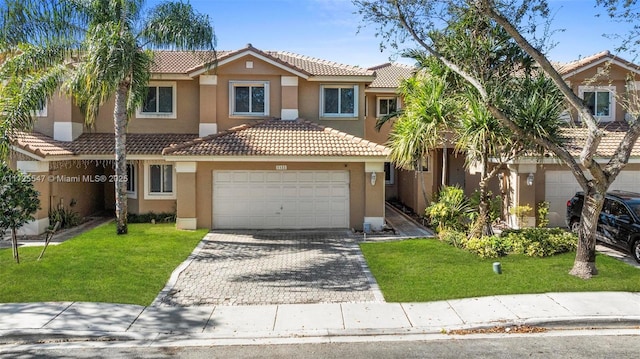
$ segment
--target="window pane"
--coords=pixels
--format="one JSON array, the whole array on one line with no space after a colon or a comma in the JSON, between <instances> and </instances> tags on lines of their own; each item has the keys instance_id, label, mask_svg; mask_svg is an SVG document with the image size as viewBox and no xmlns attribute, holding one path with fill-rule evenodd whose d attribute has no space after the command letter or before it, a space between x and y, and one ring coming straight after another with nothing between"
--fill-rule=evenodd
<instances>
[{"instance_id":1,"label":"window pane","mask_svg":"<svg viewBox=\"0 0 640 359\"><path fill-rule=\"evenodd\" d=\"M380 113L381 115L385 115L389 113L388 104L388 100L386 99L381 99L380 102L379 107L380 105Z\"/></svg>"},{"instance_id":2,"label":"window pane","mask_svg":"<svg viewBox=\"0 0 640 359\"><path fill-rule=\"evenodd\" d=\"M155 193L161 192L162 174L161 166L159 165L150 165L149 170L150 180L149 178L150 184L150 192Z\"/></svg>"},{"instance_id":3,"label":"window pane","mask_svg":"<svg viewBox=\"0 0 640 359\"><path fill-rule=\"evenodd\" d=\"M390 162L386 162L384 163L385 181L388 182L391 180L391 170L392 170Z\"/></svg>"},{"instance_id":4,"label":"window pane","mask_svg":"<svg viewBox=\"0 0 640 359\"><path fill-rule=\"evenodd\" d=\"M596 115L601 116L609 116L610 114L610 99L609 92L597 92L596 107Z\"/></svg>"},{"instance_id":5,"label":"window pane","mask_svg":"<svg viewBox=\"0 0 640 359\"><path fill-rule=\"evenodd\" d=\"M172 173L172 165L164 165L163 168L164 173L163 176L163 192L168 193L172 192L172 178L173 180Z\"/></svg>"},{"instance_id":6,"label":"window pane","mask_svg":"<svg viewBox=\"0 0 640 359\"><path fill-rule=\"evenodd\" d=\"M130 192L135 192L135 174L134 165L132 164L127 164L127 191Z\"/></svg>"},{"instance_id":7,"label":"window pane","mask_svg":"<svg viewBox=\"0 0 640 359\"><path fill-rule=\"evenodd\" d=\"M387 115L388 114L395 112L397 109L397 100L395 99L389 99L388 111Z\"/></svg>"},{"instance_id":8,"label":"window pane","mask_svg":"<svg viewBox=\"0 0 640 359\"><path fill-rule=\"evenodd\" d=\"M249 108L249 87L244 87L238 86L234 88L235 92L235 105L234 112L243 113L248 113L250 109Z\"/></svg>"},{"instance_id":9,"label":"window pane","mask_svg":"<svg viewBox=\"0 0 640 359\"><path fill-rule=\"evenodd\" d=\"M334 114L338 114L338 103L339 89L335 88L324 88L324 113Z\"/></svg>"},{"instance_id":10,"label":"window pane","mask_svg":"<svg viewBox=\"0 0 640 359\"><path fill-rule=\"evenodd\" d=\"M345 114L354 114L354 92L353 88L342 88L340 92L341 99L340 104L340 113Z\"/></svg>"},{"instance_id":11,"label":"window pane","mask_svg":"<svg viewBox=\"0 0 640 359\"><path fill-rule=\"evenodd\" d=\"M163 113L173 113L173 91L172 87L158 87L158 112Z\"/></svg>"},{"instance_id":12,"label":"window pane","mask_svg":"<svg viewBox=\"0 0 640 359\"><path fill-rule=\"evenodd\" d=\"M142 112L156 112L156 106L157 100L156 102L157 94L157 88L155 87L148 87L148 90L147 97L143 106Z\"/></svg>"},{"instance_id":13,"label":"window pane","mask_svg":"<svg viewBox=\"0 0 640 359\"><path fill-rule=\"evenodd\" d=\"M254 113L264 113L265 97L265 91L264 87L252 87L252 99L251 112Z\"/></svg>"}]
</instances>

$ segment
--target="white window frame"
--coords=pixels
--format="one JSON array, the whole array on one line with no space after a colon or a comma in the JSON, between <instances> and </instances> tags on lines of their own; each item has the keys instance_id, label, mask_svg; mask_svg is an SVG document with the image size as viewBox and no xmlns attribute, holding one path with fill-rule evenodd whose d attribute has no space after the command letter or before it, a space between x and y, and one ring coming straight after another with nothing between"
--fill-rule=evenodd
<instances>
[{"instance_id":1,"label":"white window frame","mask_svg":"<svg viewBox=\"0 0 640 359\"><path fill-rule=\"evenodd\" d=\"M333 84L329 85L320 85L320 117L329 118L357 118L359 113L358 109L359 101L359 85L346 85ZM325 95L325 88L349 89L353 89L354 93L354 106L353 113L324 113ZM338 111L341 106L339 102L338 107ZM342 96L338 96L339 101Z\"/></svg>"},{"instance_id":2,"label":"white window frame","mask_svg":"<svg viewBox=\"0 0 640 359\"><path fill-rule=\"evenodd\" d=\"M159 161L147 161L144 165L144 199L149 200L159 199L158 200L176 199L177 176L176 174L175 163ZM150 174L150 166L153 165L172 166L172 192L168 192L158 193L150 191L150 183L151 179Z\"/></svg>"},{"instance_id":3,"label":"white window frame","mask_svg":"<svg viewBox=\"0 0 640 359\"><path fill-rule=\"evenodd\" d=\"M382 96L376 98L376 117L380 118L389 114L382 114L380 111L381 108L380 103L381 100L386 100L386 101L390 100L394 100L396 103L396 111L400 108L399 105L399 101L398 97L390 96Z\"/></svg>"},{"instance_id":4,"label":"white window frame","mask_svg":"<svg viewBox=\"0 0 640 359\"><path fill-rule=\"evenodd\" d=\"M128 163L126 164L127 168L127 194L128 198L133 199L137 199L137 189L138 175L138 171L137 164L135 163ZM132 169L133 177L133 181L131 181L131 176L129 176L129 172L128 169L130 168ZM129 187L131 184L131 190Z\"/></svg>"},{"instance_id":5,"label":"white window frame","mask_svg":"<svg viewBox=\"0 0 640 359\"><path fill-rule=\"evenodd\" d=\"M593 115L600 121L607 122L614 121L616 118L616 86L578 86L579 97L584 100L584 92L609 92L609 97L610 107L609 116L598 116L597 114Z\"/></svg>"},{"instance_id":6,"label":"white window frame","mask_svg":"<svg viewBox=\"0 0 640 359\"><path fill-rule=\"evenodd\" d=\"M268 117L270 114L270 98L269 81L239 81L235 80L233 81L229 81L229 115L235 117ZM264 111L259 113L255 112L237 112L234 110L235 104L235 87L264 87ZM251 103L248 105L251 106Z\"/></svg>"},{"instance_id":7,"label":"white window frame","mask_svg":"<svg viewBox=\"0 0 640 359\"><path fill-rule=\"evenodd\" d=\"M160 112L143 112L141 106L136 112L136 118L157 119L177 119L177 83L174 81L150 81L146 87L172 87L172 112L168 113Z\"/></svg>"},{"instance_id":8,"label":"white window frame","mask_svg":"<svg viewBox=\"0 0 640 359\"><path fill-rule=\"evenodd\" d=\"M391 162L386 162L384 163L385 171L388 164L389 172L389 180L386 179L386 174L385 177L385 184L388 185L393 185L395 182L395 165Z\"/></svg>"}]
</instances>

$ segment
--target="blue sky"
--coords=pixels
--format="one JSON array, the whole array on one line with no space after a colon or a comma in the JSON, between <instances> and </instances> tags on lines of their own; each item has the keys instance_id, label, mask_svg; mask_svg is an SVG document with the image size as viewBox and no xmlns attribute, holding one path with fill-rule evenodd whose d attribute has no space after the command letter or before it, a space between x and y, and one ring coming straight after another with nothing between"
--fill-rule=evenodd
<instances>
[{"instance_id":1,"label":"blue sky","mask_svg":"<svg viewBox=\"0 0 640 359\"><path fill-rule=\"evenodd\" d=\"M352 65L368 67L397 59L397 54L391 51L379 52L380 39L375 37L375 28L370 26L358 31L361 20L350 0L190 0L191 4L200 12L208 14L212 20L218 41L218 50L232 50L242 48L248 43L262 50L277 50L288 51ZM602 11L594 8L595 0L549 0L554 14L553 29L566 29L561 32L555 32L553 39L558 45L549 53L552 60L566 62L590 55L608 49L613 51L617 44L601 36L606 33L621 33L625 31L625 25L611 21L605 16L598 18L594 15ZM157 0L149 0L147 4L152 6ZM619 54L630 60L635 60L624 54Z\"/></svg>"}]
</instances>

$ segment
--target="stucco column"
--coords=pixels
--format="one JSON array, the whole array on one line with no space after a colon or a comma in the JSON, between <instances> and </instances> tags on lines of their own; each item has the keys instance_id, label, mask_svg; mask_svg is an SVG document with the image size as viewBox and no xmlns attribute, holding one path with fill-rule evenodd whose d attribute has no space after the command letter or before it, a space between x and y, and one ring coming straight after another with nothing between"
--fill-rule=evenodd
<instances>
[{"instance_id":1,"label":"stucco column","mask_svg":"<svg viewBox=\"0 0 640 359\"><path fill-rule=\"evenodd\" d=\"M365 211L364 222L370 224L372 230L377 231L381 230L384 226L385 206L385 183L384 162L365 162L365 169L364 183L365 193Z\"/></svg>"},{"instance_id":2,"label":"stucco column","mask_svg":"<svg viewBox=\"0 0 640 359\"><path fill-rule=\"evenodd\" d=\"M197 228L196 199L197 192L196 189L196 176L197 162L176 162L176 173L177 177L176 182L176 212L176 227L179 229L185 229L192 230Z\"/></svg>"},{"instance_id":3,"label":"stucco column","mask_svg":"<svg viewBox=\"0 0 640 359\"><path fill-rule=\"evenodd\" d=\"M73 121L72 107L72 100L67 96L63 95L53 96L57 100L51 102L51 108L47 110L52 113L47 114L50 116L54 115L53 132L53 138L58 141L70 142L78 138L83 133L83 122Z\"/></svg>"},{"instance_id":4,"label":"stucco column","mask_svg":"<svg viewBox=\"0 0 640 359\"><path fill-rule=\"evenodd\" d=\"M299 117L298 102L298 77L294 76L281 76L281 120L294 120Z\"/></svg>"},{"instance_id":5,"label":"stucco column","mask_svg":"<svg viewBox=\"0 0 640 359\"><path fill-rule=\"evenodd\" d=\"M535 201L536 195L536 164L521 164L519 165L509 165L510 175L509 181L513 195L511 202L509 225L514 228L520 228L517 217L514 212L515 207L528 205L532 209L530 213L524 217L524 222L521 227L531 227L536 225L536 205Z\"/></svg>"},{"instance_id":6,"label":"stucco column","mask_svg":"<svg viewBox=\"0 0 640 359\"><path fill-rule=\"evenodd\" d=\"M216 115L217 107L217 75L201 75L199 78L200 89L199 94L200 111L199 136L202 137L217 133L217 119Z\"/></svg>"},{"instance_id":7,"label":"stucco column","mask_svg":"<svg viewBox=\"0 0 640 359\"><path fill-rule=\"evenodd\" d=\"M17 169L24 173L32 176L35 190L39 192L40 208L34 215L35 220L29 222L19 229L19 234L24 235L36 235L44 233L50 224L48 215L50 204L50 184L48 180L49 170L49 166L48 162L32 161L17 161Z\"/></svg>"}]
</instances>

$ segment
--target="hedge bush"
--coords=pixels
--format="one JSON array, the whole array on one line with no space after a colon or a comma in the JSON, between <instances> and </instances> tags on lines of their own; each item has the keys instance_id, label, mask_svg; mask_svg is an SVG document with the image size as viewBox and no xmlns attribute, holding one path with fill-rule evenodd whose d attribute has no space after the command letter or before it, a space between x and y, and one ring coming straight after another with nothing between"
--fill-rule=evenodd
<instances>
[{"instance_id":1,"label":"hedge bush","mask_svg":"<svg viewBox=\"0 0 640 359\"><path fill-rule=\"evenodd\" d=\"M142 214L137 214L127 213L127 219L128 223L149 223L153 220L158 223L171 223L176 221L176 213L164 212L158 213L150 212Z\"/></svg>"}]
</instances>

